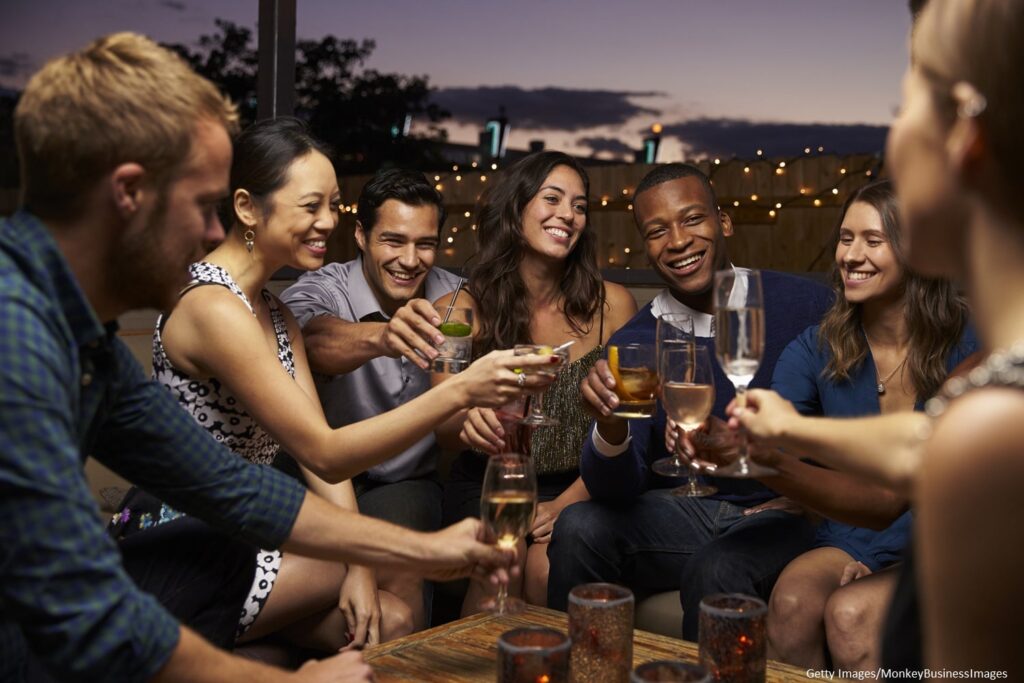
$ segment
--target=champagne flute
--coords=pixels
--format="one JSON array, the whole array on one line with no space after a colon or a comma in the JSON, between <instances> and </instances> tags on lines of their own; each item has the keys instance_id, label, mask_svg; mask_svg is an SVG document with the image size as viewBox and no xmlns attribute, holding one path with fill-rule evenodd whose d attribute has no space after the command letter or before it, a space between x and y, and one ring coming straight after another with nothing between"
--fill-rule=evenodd
<instances>
[{"instance_id":1,"label":"champagne flute","mask_svg":"<svg viewBox=\"0 0 1024 683\"><path fill-rule=\"evenodd\" d=\"M669 313L659 316L656 323L657 343L656 350L657 358L661 358L664 350L669 346L680 346L691 345L695 342L694 329L694 322L692 316L684 313Z\"/></svg>"},{"instance_id":2,"label":"champagne flute","mask_svg":"<svg viewBox=\"0 0 1024 683\"><path fill-rule=\"evenodd\" d=\"M661 396L664 409L673 422L689 434L698 429L708 417L714 404L715 394L711 362L708 348L703 345L692 346L666 346L662 353L660 368ZM674 494L694 497L710 495L717 491L716 487L699 482L696 476L699 466L694 460L688 466L678 457L682 446L680 439L672 456L657 460L652 465L653 471L663 476L676 477L687 476L687 484L672 490Z\"/></svg>"},{"instance_id":3,"label":"champagne flute","mask_svg":"<svg viewBox=\"0 0 1024 683\"><path fill-rule=\"evenodd\" d=\"M489 458L483 481L481 496L481 518L489 535L495 539L498 547L504 549L514 549L532 528L537 502L537 482L531 457L516 453L506 453ZM524 604L521 599L508 597L506 584L500 584L494 601L488 600L481 607L495 614L510 614L522 611Z\"/></svg>"},{"instance_id":4,"label":"champagne flute","mask_svg":"<svg viewBox=\"0 0 1024 683\"><path fill-rule=\"evenodd\" d=\"M744 405L746 389L760 366L764 348L764 313L760 271L738 268L715 272L713 297L715 306L715 340L718 359L725 373L735 387L737 400L740 406ZM715 471L716 476L740 478L751 478L776 474L776 470L749 461L747 441L744 437L740 442L739 455L736 461Z\"/></svg>"},{"instance_id":5,"label":"champagne flute","mask_svg":"<svg viewBox=\"0 0 1024 683\"><path fill-rule=\"evenodd\" d=\"M556 348L548 345L528 344L519 344L514 347L515 356L532 355L552 355L559 358L558 363L543 367L536 366L521 371L555 376L568 362L569 353L568 345L564 344ZM558 419L548 415L543 410L543 396L545 389L531 394L530 408L528 414L520 420L520 424L535 426L556 426L560 424Z\"/></svg>"}]
</instances>

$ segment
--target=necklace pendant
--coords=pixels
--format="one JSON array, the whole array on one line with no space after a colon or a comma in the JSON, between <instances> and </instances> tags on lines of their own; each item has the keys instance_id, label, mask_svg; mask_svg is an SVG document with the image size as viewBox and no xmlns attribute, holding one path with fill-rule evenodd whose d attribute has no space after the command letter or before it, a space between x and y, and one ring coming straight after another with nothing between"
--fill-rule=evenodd
<instances>
[{"instance_id":1,"label":"necklace pendant","mask_svg":"<svg viewBox=\"0 0 1024 683\"><path fill-rule=\"evenodd\" d=\"M880 395L884 395L886 390L884 383L880 381L877 385L877 393Z\"/></svg>"}]
</instances>

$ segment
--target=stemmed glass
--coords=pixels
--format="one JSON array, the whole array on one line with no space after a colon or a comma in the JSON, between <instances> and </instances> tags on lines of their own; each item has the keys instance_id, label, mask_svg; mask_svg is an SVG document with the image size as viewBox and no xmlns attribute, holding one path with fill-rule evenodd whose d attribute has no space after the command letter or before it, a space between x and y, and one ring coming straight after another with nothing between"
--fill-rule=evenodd
<instances>
[{"instance_id":1,"label":"stemmed glass","mask_svg":"<svg viewBox=\"0 0 1024 683\"><path fill-rule=\"evenodd\" d=\"M481 496L481 518L489 536L494 538L498 547L504 549L514 549L532 528L537 502L537 482L531 457L516 453L507 453L489 457L483 481ZM483 606L486 610L496 614L510 614L522 611L524 604L522 600L507 596L507 585L501 584L493 601L487 600Z\"/></svg>"},{"instance_id":2,"label":"stemmed glass","mask_svg":"<svg viewBox=\"0 0 1024 683\"><path fill-rule=\"evenodd\" d=\"M694 331L694 324L692 316L682 313L669 313L659 317L656 324L657 340L656 354L659 360L664 350L669 346L691 345L695 342Z\"/></svg>"},{"instance_id":3,"label":"stemmed glass","mask_svg":"<svg viewBox=\"0 0 1024 683\"><path fill-rule=\"evenodd\" d=\"M711 362L708 348L703 345L673 347L669 344L662 352L659 374L661 382L661 398L667 416L685 432L690 433L698 429L708 417L714 404L715 394ZM695 477L700 465L694 461L688 466L679 457L681 446L680 440L672 456L657 460L652 465L653 471L663 476L676 477L687 476L687 484L672 490L674 494L694 497L710 495L717 491L716 487L702 483Z\"/></svg>"},{"instance_id":4,"label":"stemmed glass","mask_svg":"<svg viewBox=\"0 0 1024 683\"><path fill-rule=\"evenodd\" d=\"M760 272L756 270L733 268L715 273L713 297L715 308L715 340L718 359L725 373L735 387L737 400L740 406L744 405L746 389L760 366L764 348L764 314L762 288ZM740 478L751 478L777 474L776 470L749 461L748 456L747 440L743 437L740 441L739 456L736 461L715 471L716 476Z\"/></svg>"},{"instance_id":5,"label":"stemmed glass","mask_svg":"<svg viewBox=\"0 0 1024 683\"><path fill-rule=\"evenodd\" d=\"M529 370L523 369L522 371L554 376L568 363L569 351L566 345L556 348L548 345L527 344L519 344L514 347L515 356L532 355L554 355L560 359L558 363L543 367L535 366ZM558 419L547 415L543 410L543 399L544 389L531 394L530 408L528 414L520 420L520 424L535 426L555 426L559 424Z\"/></svg>"}]
</instances>

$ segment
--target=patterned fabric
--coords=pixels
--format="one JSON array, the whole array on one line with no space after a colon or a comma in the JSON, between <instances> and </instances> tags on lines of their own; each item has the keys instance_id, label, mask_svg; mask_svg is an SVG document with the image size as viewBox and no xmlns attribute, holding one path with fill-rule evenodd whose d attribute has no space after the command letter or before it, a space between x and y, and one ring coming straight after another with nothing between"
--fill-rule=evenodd
<instances>
[{"instance_id":1,"label":"patterned fabric","mask_svg":"<svg viewBox=\"0 0 1024 683\"><path fill-rule=\"evenodd\" d=\"M225 532L268 547L282 543L290 532L306 491L298 483L269 468L251 466L211 439L158 384L148 381L126 345L116 335L116 323L103 324L92 309L45 225L23 210L0 223L0 681L22 681L28 645L60 680L148 681L166 662L178 641L179 625L152 597L140 591L125 574L114 541L97 521L97 509L81 468L88 455L182 509L192 511Z\"/></svg>"},{"instance_id":2,"label":"patterned fabric","mask_svg":"<svg viewBox=\"0 0 1024 683\"><path fill-rule=\"evenodd\" d=\"M572 472L578 472L582 445L588 437L591 418L584 410L580 398L580 385L603 352L603 347L599 345L566 366L547 390L543 399L544 412L560 421L559 426L539 426L533 435L530 450L538 475Z\"/></svg>"},{"instance_id":3,"label":"patterned fabric","mask_svg":"<svg viewBox=\"0 0 1024 683\"><path fill-rule=\"evenodd\" d=\"M184 409L217 440L245 459L257 464L270 465L279 450L279 445L244 409L216 378L194 379L173 366L165 351L161 335L165 319L162 314L156 324L153 341L153 377L171 392ZM282 556L279 550L261 550L256 557L257 566L254 581L242 609L237 636L241 636L253 623L268 598L280 568ZM255 317L255 310L242 290L223 267L200 261L190 267L191 281L184 291L203 285L225 286L240 299ZM285 369L294 379L295 373L293 353L284 317L272 295L264 288L260 293L268 306L277 342L277 357ZM181 513L163 504L155 518L143 513L139 520L139 527L144 528L176 519ZM115 516L115 521L123 521L123 511Z\"/></svg>"}]
</instances>

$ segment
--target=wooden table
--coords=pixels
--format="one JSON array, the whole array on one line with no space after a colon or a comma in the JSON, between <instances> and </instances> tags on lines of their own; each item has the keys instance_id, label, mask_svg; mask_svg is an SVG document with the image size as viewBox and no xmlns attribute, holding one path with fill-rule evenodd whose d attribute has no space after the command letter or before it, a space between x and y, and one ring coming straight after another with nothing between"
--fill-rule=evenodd
<instances>
[{"instance_id":1,"label":"wooden table","mask_svg":"<svg viewBox=\"0 0 1024 683\"><path fill-rule=\"evenodd\" d=\"M456 682L494 682L496 677L497 638L505 631L523 626L544 626L567 631L567 614L531 606L518 615L502 616L479 614L367 649L364 654L380 682L399 681L415 681L445 683ZM697 660L697 644L637 630L634 634L634 665L657 659ZM767 683L807 682L804 670L770 661L767 668Z\"/></svg>"}]
</instances>

